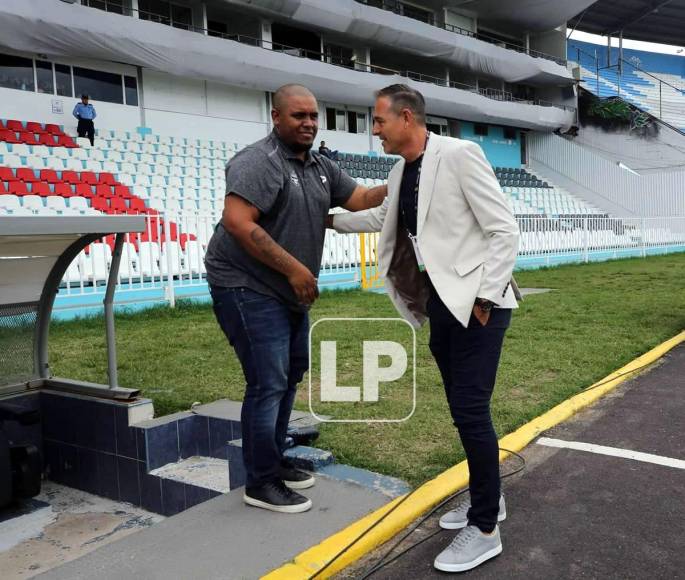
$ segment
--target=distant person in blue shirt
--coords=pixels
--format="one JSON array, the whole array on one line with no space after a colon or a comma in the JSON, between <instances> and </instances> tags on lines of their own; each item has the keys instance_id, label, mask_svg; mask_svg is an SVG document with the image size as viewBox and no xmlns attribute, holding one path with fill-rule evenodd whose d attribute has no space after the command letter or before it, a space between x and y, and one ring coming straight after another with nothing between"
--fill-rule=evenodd
<instances>
[{"instance_id":1,"label":"distant person in blue shirt","mask_svg":"<svg viewBox=\"0 0 685 580\"><path fill-rule=\"evenodd\" d=\"M95 130L93 121L96 117L96 111L92 104L89 104L89 97L86 93L81 96L81 102L76 104L73 111L73 116L78 119L77 133L80 138L86 137L90 140L91 146L94 145L94 140Z\"/></svg>"}]
</instances>

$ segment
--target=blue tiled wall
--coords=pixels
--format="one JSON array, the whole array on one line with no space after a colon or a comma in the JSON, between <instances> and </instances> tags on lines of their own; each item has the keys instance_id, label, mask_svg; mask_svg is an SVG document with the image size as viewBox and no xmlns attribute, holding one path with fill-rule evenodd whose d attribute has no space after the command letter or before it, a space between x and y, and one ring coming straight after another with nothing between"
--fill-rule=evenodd
<instances>
[{"instance_id":1,"label":"blue tiled wall","mask_svg":"<svg viewBox=\"0 0 685 580\"><path fill-rule=\"evenodd\" d=\"M240 423L185 413L181 413L135 426L128 426L128 404L45 392L40 395L43 418L44 463L47 475L53 481L118 501L125 501L157 513L173 515L219 494L214 491L149 475L149 471L171 462L197 455L227 458L227 441L240 437Z\"/></svg>"}]
</instances>

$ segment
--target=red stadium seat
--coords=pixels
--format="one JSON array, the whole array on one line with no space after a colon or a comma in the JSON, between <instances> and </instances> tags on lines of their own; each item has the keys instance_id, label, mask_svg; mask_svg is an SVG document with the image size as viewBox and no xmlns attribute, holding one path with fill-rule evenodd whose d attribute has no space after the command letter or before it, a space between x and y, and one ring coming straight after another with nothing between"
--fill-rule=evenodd
<instances>
[{"instance_id":1,"label":"red stadium seat","mask_svg":"<svg viewBox=\"0 0 685 580\"><path fill-rule=\"evenodd\" d=\"M97 197L110 198L114 196L111 186L100 184L96 186L96 193Z\"/></svg>"},{"instance_id":2,"label":"red stadium seat","mask_svg":"<svg viewBox=\"0 0 685 580\"><path fill-rule=\"evenodd\" d=\"M21 142L30 145L38 145L39 143L34 133L25 131L19 133L18 137Z\"/></svg>"},{"instance_id":3,"label":"red stadium seat","mask_svg":"<svg viewBox=\"0 0 685 580\"><path fill-rule=\"evenodd\" d=\"M143 200L139 198L132 198L130 201L130 209L138 211L142 213L146 211L146 209L147 209Z\"/></svg>"},{"instance_id":4,"label":"red stadium seat","mask_svg":"<svg viewBox=\"0 0 685 580\"><path fill-rule=\"evenodd\" d=\"M62 180L68 183L75 184L81 184L81 179L78 173L74 171L70 170L62 171Z\"/></svg>"},{"instance_id":5,"label":"red stadium seat","mask_svg":"<svg viewBox=\"0 0 685 580\"><path fill-rule=\"evenodd\" d=\"M27 183L31 183L39 181L39 178L36 177L33 169L27 168L20 168L16 170L16 175L18 179L23 181Z\"/></svg>"},{"instance_id":6,"label":"red stadium seat","mask_svg":"<svg viewBox=\"0 0 685 580\"><path fill-rule=\"evenodd\" d=\"M61 181L57 174L56 170L46 169L42 169L40 172L40 179L48 183L53 184L60 183Z\"/></svg>"},{"instance_id":7,"label":"red stadium seat","mask_svg":"<svg viewBox=\"0 0 685 580\"><path fill-rule=\"evenodd\" d=\"M17 181L18 179L12 169L8 167L0 167L0 180L5 181Z\"/></svg>"},{"instance_id":8,"label":"red stadium seat","mask_svg":"<svg viewBox=\"0 0 685 580\"><path fill-rule=\"evenodd\" d=\"M54 135L58 135L62 134L62 130L61 129L58 125L54 124L46 124L45 129L46 132Z\"/></svg>"},{"instance_id":9,"label":"red stadium seat","mask_svg":"<svg viewBox=\"0 0 685 580\"><path fill-rule=\"evenodd\" d=\"M62 183L55 183L54 195L65 197L70 197L75 196L71 185L67 183L62 182Z\"/></svg>"},{"instance_id":10,"label":"red stadium seat","mask_svg":"<svg viewBox=\"0 0 685 580\"><path fill-rule=\"evenodd\" d=\"M99 178L98 183L103 184L111 185L113 186L117 184L118 183L117 181L111 173L104 172L99 174Z\"/></svg>"},{"instance_id":11,"label":"red stadium seat","mask_svg":"<svg viewBox=\"0 0 685 580\"><path fill-rule=\"evenodd\" d=\"M77 183L75 187L75 195L88 198L93 198L94 196L92 187L90 185L83 183Z\"/></svg>"},{"instance_id":12,"label":"red stadium seat","mask_svg":"<svg viewBox=\"0 0 685 580\"><path fill-rule=\"evenodd\" d=\"M82 171L81 174L80 179L81 177L81 182L86 183L90 185L95 185L99 182L98 181L96 174L92 172L88 171Z\"/></svg>"},{"instance_id":13,"label":"red stadium seat","mask_svg":"<svg viewBox=\"0 0 685 580\"><path fill-rule=\"evenodd\" d=\"M8 119L6 123L6 127L10 130L17 132L21 132L25 130L23 125L21 121L12 119Z\"/></svg>"},{"instance_id":14,"label":"red stadium seat","mask_svg":"<svg viewBox=\"0 0 685 580\"><path fill-rule=\"evenodd\" d=\"M45 132L43 127L41 123L35 122L27 122L26 129L27 131L40 134Z\"/></svg>"},{"instance_id":15,"label":"red stadium seat","mask_svg":"<svg viewBox=\"0 0 685 580\"><path fill-rule=\"evenodd\" d=\"M119 198L129 199L133 197L128 187L124 185L119 184L114 186L114 193L115 197L121 197Z\"/></svg>"},{"instance_id":16,"label":"red stadium seat","mask_svg":"<svg viewBox=\"0 0 685 580\"><path fill-rule=\"evenodd\" d=\"M109 203L105 198L96 197L91 200L91 207L96 210L105 212L109 213L110 209Z\"/></svg>"},{"instance_id":17,"label":"red stadium seat","mask_svg":"<svg viewBox=\"0 0 685 580\"><path fill-rule=\"evenodd\" d=\"M124 199L115 197L110 200L110 208L118 213L125 213L128 208Z\"/></svg>"},{"instance_id":18,"label":"red stadium seat","mask_svg":"<svg viewBox=\"0 0 685 580\"><path fill-rule=\"evenodd\" d=\"M8 183L8 193L16 195L20 196L27 195L31 192L29 192L25 183L21 181L14 181Z\"/></svg>"},{"instance_id":19,"label":"red stadium seat","mask_svg":"<svg viewBox=\"0 0 685 580\"><path fill-rule=\"evenodd\" d=\"M22 142L17 138L16 132L9 130L0 130L0 141L14 144Z\"/></svg>"},{"instance_id":20,"label":"red stadium seat","mask_svg":"<svg viewBox=\"0 0 685 580\"><path fill-rule=\"evenodd\" d=\"M58 145L63 146L69 148L77 148L78 146L73 140L72 138L66 135L63 134L58 136Z\"/></svg>"},{"instance_id":21,"label":"red stadium seat","mask_svg":"<svg viewBox=\"0 0 685 580\"><path fill-rule=\"evenodd\" d=\"M54 135L46 133L38 134L38 140L39 144L50 147L54 147L58 145L57 137Z\"/></svg>"},{"instance_id":22,"label":"red stadium seat","mask_svg":"<svg viewBox=\"0 0 685 580\"><path fill-rule=\"evenodd\" d=\"M48 183L41 182L32 183L31 192L34 195L48 196L53 194Z\"/></svg>"}]
</instances>

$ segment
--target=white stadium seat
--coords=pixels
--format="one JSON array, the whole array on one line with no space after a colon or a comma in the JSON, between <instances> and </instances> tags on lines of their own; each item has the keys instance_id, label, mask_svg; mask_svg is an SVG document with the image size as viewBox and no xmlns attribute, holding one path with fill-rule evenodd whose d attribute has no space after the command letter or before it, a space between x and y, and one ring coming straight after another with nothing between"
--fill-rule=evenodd
<instances>
[{"instance_id":1,"label":"white stadium seat","mask_svg":"<svg viewBox=\"0 0 685 580\"><path fill-rule=\"evenodd\" d=\"M21 206L19 197L12 195L0 195L0 208L9 210L13 210L20 209Z\"/></svg>"}]
</instances>

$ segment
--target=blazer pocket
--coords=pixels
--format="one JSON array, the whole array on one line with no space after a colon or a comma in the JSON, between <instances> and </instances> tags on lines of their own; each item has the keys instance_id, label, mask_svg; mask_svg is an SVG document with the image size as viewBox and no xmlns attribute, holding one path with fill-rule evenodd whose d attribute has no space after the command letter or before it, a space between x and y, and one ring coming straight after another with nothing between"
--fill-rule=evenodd
<instances>
[{"instance_id":1,"label":"blazer pocket","mask_svg":"<svg viewBox=\"0 0 685 580\"><path fill-rule=\"evenodd\" d=\"M480 257L474 257L469 259L462 261L455 265L454 267L456 271L460 276L464 277L471 273L484 263L484 259Z\"/></svg>"}]
</instances>

